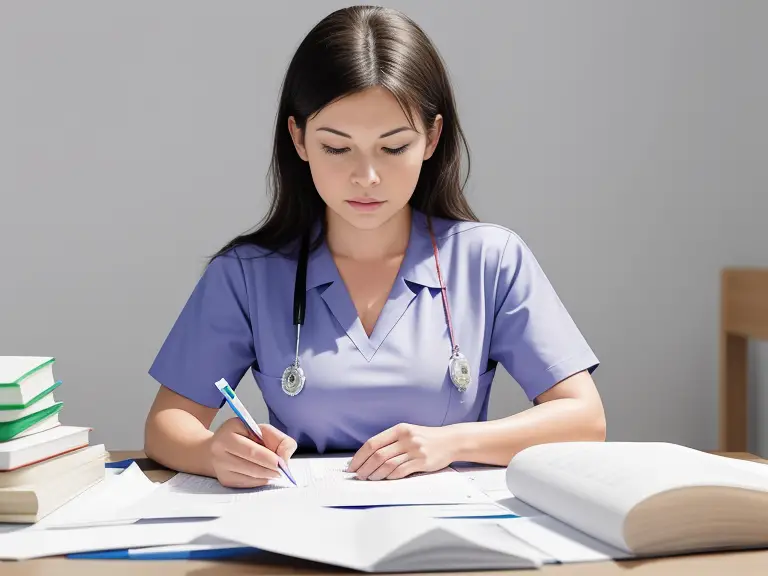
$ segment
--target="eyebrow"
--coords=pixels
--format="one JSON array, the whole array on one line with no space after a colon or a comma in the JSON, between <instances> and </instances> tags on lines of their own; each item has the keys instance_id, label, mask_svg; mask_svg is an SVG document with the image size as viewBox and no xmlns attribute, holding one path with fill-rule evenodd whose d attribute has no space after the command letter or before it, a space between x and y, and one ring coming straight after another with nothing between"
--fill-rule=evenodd
<instances>
[{"instance_id":1,"label":"eyebrow","mask_svg":"<svg viewBox=\"0 0 768 576\"><path fill-rule=\"evenodd\" d=\"M328 127L323 126L316 129L316 131L325 131L347 138L351 138L350 135L338 130ZM404 131L412 129L407 126L401 126L380 135L379 138L384 138L395 134Z\"/></svg>"}]
</instances>

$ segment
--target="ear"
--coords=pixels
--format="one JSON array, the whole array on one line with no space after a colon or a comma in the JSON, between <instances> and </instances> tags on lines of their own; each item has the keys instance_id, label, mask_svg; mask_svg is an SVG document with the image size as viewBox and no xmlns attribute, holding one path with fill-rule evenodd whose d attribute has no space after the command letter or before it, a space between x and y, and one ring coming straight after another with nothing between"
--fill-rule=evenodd
<instances>
[{"instance_id":1,"label":"ear","mask_svg":"<svg viewBox=\"0 0 768 576\"><path fill-rule=\"evenodd\" d=\"M434 123L427 133L427 145L426 145L423 159L426 160L430 158L436 149L442 131L443 121L442 116L438 114L435 118Z\"/></svg>"},{"instance_id":2,"label":"ear","mask_svg":"<svg viewBox=\"0 0 768 576\"><path fill-rule=\"evenodd\" d=\"M293 142L298 154L303 161L308 161L308 158L304 144L304 132L298 127L294 117L290 116L288 120L288 128L292 138Z\"/></svg>"}]
</instances>

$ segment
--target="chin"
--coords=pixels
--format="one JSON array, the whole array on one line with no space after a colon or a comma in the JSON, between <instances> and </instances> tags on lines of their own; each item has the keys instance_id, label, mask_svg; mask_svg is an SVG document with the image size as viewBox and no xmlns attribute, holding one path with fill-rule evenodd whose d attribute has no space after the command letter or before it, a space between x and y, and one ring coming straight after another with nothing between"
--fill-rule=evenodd
<instances>
[{"instance_id":1,"label":"chin","mask_svg":"<svg viewBox=\"0 0 768 576\"><path fill-rule=\"evenodd\" d=\"M356 214L349 217L343 218L352 226L361 230L373 230L383 225L392 215L374 214Z\"/></svg>"},{"instance_id":2,"label":"chin","mask_svg":"<svg viewBox=\"0 0 768 576\"><path fill-rule=\"evenodd\" d=\"M397 213L397 209L393 212L391 207L385 205L374 211L368 212L360 212L345 204L339 209L334 210L337 216L356 229L365 230L372 230L377 228L385 223Z\"/></svg>"}]
</instances>

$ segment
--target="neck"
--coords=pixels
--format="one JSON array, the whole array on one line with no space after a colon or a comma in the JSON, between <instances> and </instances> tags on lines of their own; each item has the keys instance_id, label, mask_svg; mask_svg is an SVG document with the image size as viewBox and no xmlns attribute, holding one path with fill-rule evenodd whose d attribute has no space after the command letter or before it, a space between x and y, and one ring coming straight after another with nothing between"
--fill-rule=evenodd
<instances>
[{"instance_id":1,"label":"neck","mask_svg":"<svg viewBox=\"0 0 768 576\"><path fill-rule=\"evenodd\" d=\"M361 261L380 260L405 254L409 240L411 225L411 208L407 206L376 229L368 230L356 228L332 211L327 209L327 243L332 256Z\"/></svg>"}]
</instances>

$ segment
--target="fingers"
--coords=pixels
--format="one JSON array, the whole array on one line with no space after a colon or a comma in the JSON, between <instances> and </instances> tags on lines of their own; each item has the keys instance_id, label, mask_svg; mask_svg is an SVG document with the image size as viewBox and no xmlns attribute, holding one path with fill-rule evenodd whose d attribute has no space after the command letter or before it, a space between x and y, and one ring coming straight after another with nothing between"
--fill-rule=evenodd
<instances>
[{"instance_id":1,"label":"fingers","mask_svg":"<svg viewBox=\"0 0 768 576\"><path fill-rule=\"evenodd\" d=\"M358 469L356 474L359 479L366 479L384 465L391 459L399 456L406 452L401 442L396 442L383 447L372 454ZM391 472L395 468L394 464L391 469L387 473Z\"/></svg>"},{"instance_id":2,"label":"fingers","mask_svg":"<svg viewBox=\"0 0 768 576\"><path fill-rule=\"evenodd\" d=\"M218 474L218 479L221 485L228 488L254 488L266 485L268 481L266 478L259 478L241 474L230 470L226 470Z\"/></svg>"},{"instance_id":3,"label":"fingers","mask_svg":"<svg viewBox=\"0 0 768 576\"><path fill-rule=\"evenodd\" d=\"M279 471L277 454L266 447L246 437L235 434L232 434L228 440L225 447L226 452L267 469L275 471Z\"/></svg>"},{"instance_id":4,"label":"fingers","mask_svg":"<svg viewBox=\"0 0 768 576\"><path fill-rule=\"evenodd\" d=\"M417 460L407 460L395 468L386 478L388 480L392 480L404 478L412 474L422 471L420 462Z\"/></svg>"},{"instance_id":5,"label":"fingers","mask_svg":"<svg viewBox=\"0 0 768 576\"><path fill-rule=\"evenodd\" d=\"M386 479L390 479L390 475L397 469L402 467L402 465L409 461L409 456L407 453L403 453L388 460L367 477L368 480L374 481Z\"/></svg>"},{"instance_id":6,"label":"fingers","mask_svg":"<svg viewBox=\"0 0 768 576\"><path fill-rule=\"evenodd\" d=\"M278 429L268 424L260 425L264 439L265 446L276 453L286 461L293 455L297 448L297 444L295 440Z\"/></svg>"},{"instance_id":7,"label":"fingers","mask_svg":"<svg viewBox=\"0 0 768 576\"><path fill-rule=\"evenodd\" d=\"M264 437L263 441L254 436L246 426L237 418L232 418L221 425L215 433L210 446L215 474L223 486L239 488L248 488L262 486L268 483L269 479L283 477L278 464L281 459L286 460L295 452L297 445L293 439L272 426L266 424L259 426Z\"/></svg>"},{"instance_id":8,"label":"fingers","mask_svg":"<svg viewBox=\"0 0 768 576\"><path fill-rule=\"evenodd\" d=\"M362 446L353 457L347 469L350 472L355 472L367 461L370 456L383 447L393 443L397 440L399 432L398 426L394 426L372 437L366 442Z\"/></svg>"},{"instance_id":9,"label":"fingers","mask_svg":"<svg viewBox=\"0 0 768 576\"><path fill-rule=\"evenodd\" d=\"M222 462L223 466L228 472L258 480L264 480L265 484L267 479L274 478L280 478L280 472L265 467L230 453L226 453L222 458Z\"/></svg>"}]
</instances>

